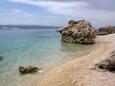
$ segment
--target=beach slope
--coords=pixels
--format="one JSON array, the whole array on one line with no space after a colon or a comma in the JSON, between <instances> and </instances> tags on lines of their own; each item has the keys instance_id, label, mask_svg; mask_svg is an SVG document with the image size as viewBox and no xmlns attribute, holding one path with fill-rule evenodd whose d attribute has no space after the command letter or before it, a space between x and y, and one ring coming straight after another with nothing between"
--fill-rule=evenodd
<instances>
[{"instance_id":1,"label":"beach slope","mask_svg":"<svg viewBox=\"0 0 115 86\"><path fill-rule=\"evenodd\" d=\"M96 45L98 46L89 54L85 56L78 58L77 58L74 60L57 67L54 68L45 74L43 78L37 85L40 86L115 86L115 74L110 72L105 72L97 70L93 70L93 67L94 69L96 63L97 63L101 60L105 58L111 51L115 49L115 34L111 34L111 35L102 36L98 36L96 41L97 41Z\"/></svg>"}]
</instances>

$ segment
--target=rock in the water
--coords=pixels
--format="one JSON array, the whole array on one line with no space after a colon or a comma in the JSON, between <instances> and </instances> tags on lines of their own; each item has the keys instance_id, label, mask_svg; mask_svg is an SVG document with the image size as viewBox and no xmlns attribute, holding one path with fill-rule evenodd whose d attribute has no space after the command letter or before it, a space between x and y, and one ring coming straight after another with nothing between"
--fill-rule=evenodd
<instances>
[{"instance_id":1,"label":"rock in the water","mask_svg":"<svg viewBox=\"0 0 115 86\"><path fill-rule=\"evenodd\" d=\"M21 66L19 67L19 71L21 74L25 74L38 72L39 69L40 71L40 68L30 66L26 67Z\"/></svg>"},{"instance_id":2,"label":"rock in the water","mask_svg":"<svg viewBox=\"0 0 115 86\"><path fill-rule=\"evenodd\" d=\"M95 65L101 69L103 69L111 71L115 71L115 51L112 51L109 56L110 57L108 57L104 60L97 64Z\"/></svg>"},{"instance_id":3,"label":"rock in the water","mask_svg":"<svg viewBox=\"0 0 115 86\"><path fill-rule=\"evenodd\" d=\"M95 34L100 35L108 35L108 32L98 32Z\"/></svg>"},{"instance_id":4,"label":"rock in the water","mask_svg":"<svg viewBox=\"0 0 115 86\"><path fill-rule=\"evenodd\" d=\"M69 25L65 27L58 30L58 32L60 32L62 36L62 41L65 42L79 43L84 44L90 44L95 43L96 33L95 29L96 28L92 27L91 23L85 20L73 21L75 20L70 20L68 23Z\"/></svg>"},{"instance_id":5,"label":"rock in the water","mask_svg":"<svg viewBox=\"0 0 115 86\"><path fill-rule=\"evenodd\" d=\"M3 59L3 56L0 56L0 61L4 60Z\"/></svg>"},{"instance_id":6,"label":"rock in the water","mask_svg":"<svg viewBox=\"0 0 115 86\"><path fill-rule=\"evenodd\" d=\"M115 26L105 26L107 27L103 27L99 28L99 32L105 32L109 34L115 33Z\"/></svg>"}]
</instances>

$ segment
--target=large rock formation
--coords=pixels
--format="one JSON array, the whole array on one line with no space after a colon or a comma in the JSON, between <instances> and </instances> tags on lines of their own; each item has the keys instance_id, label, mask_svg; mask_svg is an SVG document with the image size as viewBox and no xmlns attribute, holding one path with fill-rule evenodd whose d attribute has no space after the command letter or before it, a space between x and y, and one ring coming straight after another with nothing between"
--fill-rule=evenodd
<instances>
[{"instance_id":1,"label":"large rock formation","mask_svg":"<svg viewBox=\"0 0 115 86\"><path fill-rule=\"evenodd\" d=\"M99 28L99 32L102 32L110 34L115 33L115 26L105 26L107 27L103 27Z\"/></svg>"},{"instance_id":2,"label":"large rock formation","mask_svg":"<svg viewBox=\"0 0 115 86\"><path fill-rule=\"evenodd\" d=\"M60 32L62 36L62 41L65 42L79 43L84 44L90 44L95 43L96 33L95 29L96 28L92 27L91 23L85 20L73 21L75 20L71 20L68 22L68 26L65 27L58 30L58 32Z\"/></svg>"},{"instance_id":3,"label":"large rock formation","mask_svg":"<svg viewBox=\"0 0 115 86\"><path fill-rule=\"evenodd\" d=\"M111 52L108 57L97 64L95 65L101 69L103 69L111 71L115 71L115 50Z\"/></svg>"}]
</instances>

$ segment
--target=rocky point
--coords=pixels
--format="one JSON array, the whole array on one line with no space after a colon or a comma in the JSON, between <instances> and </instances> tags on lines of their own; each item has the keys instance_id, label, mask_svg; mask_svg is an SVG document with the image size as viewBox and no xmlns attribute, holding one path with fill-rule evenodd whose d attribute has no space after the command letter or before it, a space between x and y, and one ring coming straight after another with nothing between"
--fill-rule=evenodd
<instances>
[{"instance_id":1,"label":"rocky point","mask_svg":"<svg viewBox=\"0 0 115 86\"><path fill-rule=\"evenodd\" d=\"M60 33L62 37L61 41L62 40L64 42L78 43L83 44L91 44L95 43L96 34L96 30L95 29L91 24L89 21L83 20L73 21L75 20L71 20L69 21L67 26L62 28L57 31L60 32Z\"/></svg>"}]
</instances>

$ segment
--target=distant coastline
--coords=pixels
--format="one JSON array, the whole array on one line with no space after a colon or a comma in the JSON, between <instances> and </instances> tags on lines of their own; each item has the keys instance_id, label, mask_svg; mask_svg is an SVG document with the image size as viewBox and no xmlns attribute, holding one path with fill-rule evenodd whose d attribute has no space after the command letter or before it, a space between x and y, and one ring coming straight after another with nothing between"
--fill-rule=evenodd
<instances>
[{"instance_id":1,"label":"distant coastline","mask_svg":"<svg viewBox=\"0 0 115 86\"><path fill-rule=\"evenodd\" d=\"M54 29L61 28L58 26L47 26L43 25L45 26L41 25L0 25L0 29L8 28L6 29L10 28L8 29L13 28L17 28L24 29L37 28L35 29L39 28L43 28L42 29L46 28L49 29L47 28Z\"/></svg>"}]
</instances>

